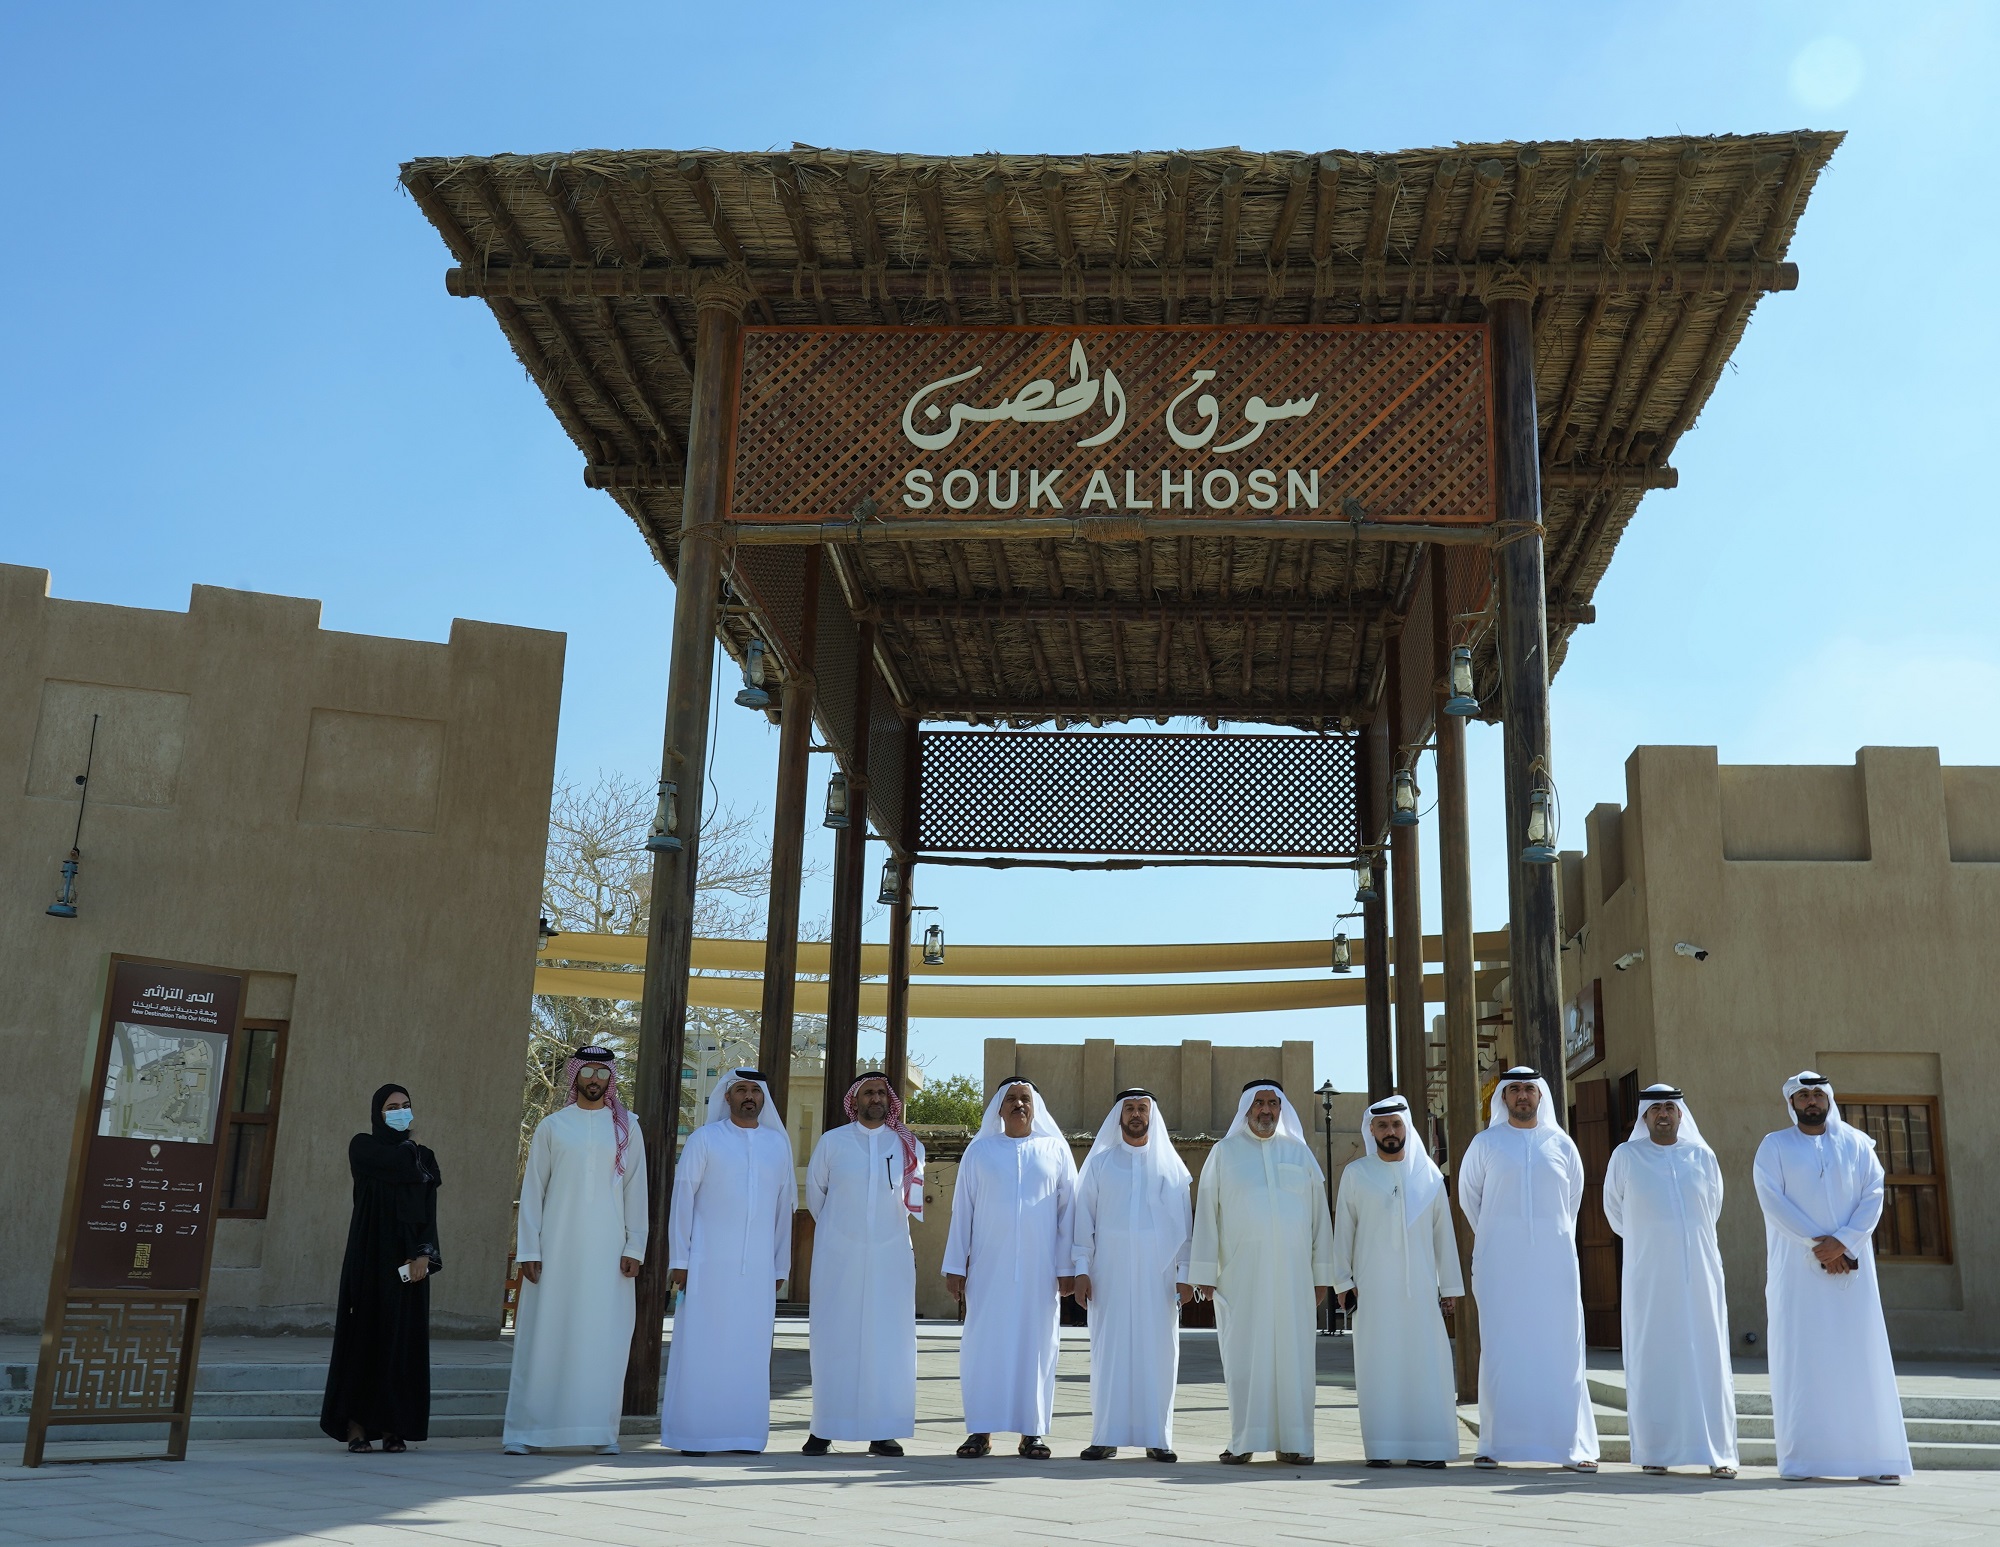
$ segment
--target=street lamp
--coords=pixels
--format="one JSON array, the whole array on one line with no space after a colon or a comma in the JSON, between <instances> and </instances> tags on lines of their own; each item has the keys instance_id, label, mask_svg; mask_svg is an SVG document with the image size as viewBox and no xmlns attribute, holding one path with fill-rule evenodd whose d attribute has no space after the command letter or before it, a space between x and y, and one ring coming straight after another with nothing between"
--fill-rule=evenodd
<instances>
[{"instance_id":1,"label":"street lamp","mask_svg":"<svg viewBox=\"0 0 2000 1547\"><path fill-rule=\"evenodd\" d=\"M1331 1147L1332 1123L1334 1099L1337 1093L1329 1077L1317 1091L1322 1108L1325 1161L1325 1182L1330 1219L1334 1210L1334 1186ZM1323 1335L1333 1335L1335 1331L1335 1319L1338 1314L1337 1296L1330 1290L1327 1298L1326 1325L1322 1330Z\"/></svg>"}]
</instances>

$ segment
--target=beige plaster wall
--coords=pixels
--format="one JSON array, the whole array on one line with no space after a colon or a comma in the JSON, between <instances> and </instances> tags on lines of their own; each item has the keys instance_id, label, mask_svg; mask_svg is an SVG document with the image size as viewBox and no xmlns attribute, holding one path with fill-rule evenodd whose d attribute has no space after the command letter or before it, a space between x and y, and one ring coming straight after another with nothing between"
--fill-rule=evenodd
<instances>
[{"instance_id":1,"label":"beige plaster wall","mask_svg":"<svg viewBox=\"0 0 2000 1547\"><path fill-rule=\"evenodd\" d=\"M432 1297L436 1331L491 1336L499 1325L564 642L558 634L457 620L445 645L322 631L316 602L198 586L184 614L50 599L45 571L0 565L0 984L0 1033L16 1075L0 1096L0 1186L8 1200L0 1274L0 1325L23 1331L40 1327L70 1146L76 1084L96 1022L102 958L115 951L249 971L249 1014L291 1022L267 1219L219 1221L209 1329L269 1331L328 1327L351 1198L344 1150L381 1082L410 1087L420 1137L440 1155L443 1272ZM46 917L76 817L76 786L93 711L100 716L75 921Z\"/></svg>"},{"instance_id":2,"label":"beige plaster wall","mask_svg":"<svg viewBox=\"0 0 2000 1547\"><path fill-rule=\"evenodd\" d=\"M1205 1040L1188 1040L1176 1045L1118 1045L1111 1039L1086 1038L1079 1044L1024 1043L1008 1038L986 1039L983 1074L988 1095L1008 1076L1023 1075L1036 1084L1052 1116L1067 1134L1095 1133L1118 1090L1142 1086L1155 1092L1174 1135L1223 1134L1234 1117L1243 1085L1253 1079L1276 1078L1311 1130L1323 1128L1314 1091L1311 1041L1297 1040L1266 1047L1217 1046Z\"/></svg>"},{"instance_id":3,"label":"beige plaster wall","mask_svg":"<svg viewBox=\"0 0 2000 1547\"><path fill-rule=\"evenodd\" d=\"M1949 1356L2000 1352L1999 1126L1992 1121L2000 1086L1990 1027L2000 982L2000 769L1942 769L1934 748L1862 748L1853 767L1721 767L1712 747L1639 747L1627 762L1627 806L1592 812L1580 897L1565 897L1565 992L1597 977L1603 982L1606 1059L1579 1077L1679 1083L1722 1162L1729 1194L1720 1231L1737 1349L1747 1332L1764 1341L1764 1238L1750 1173L1758 1140L1786 1122L1780 1086L1798 1068L1819 1067L1842 1089L1885 1095L1941 1093L1942 1148L1956 1259L1948 1266L1885 1264L1881 1279L1893 1345L1901 1354ZM1677 941L1707 949L1702 962L1674 954ZM1637 949L1645 960L1620 973L1612 962Z\"/></svg>"}]
</instances>

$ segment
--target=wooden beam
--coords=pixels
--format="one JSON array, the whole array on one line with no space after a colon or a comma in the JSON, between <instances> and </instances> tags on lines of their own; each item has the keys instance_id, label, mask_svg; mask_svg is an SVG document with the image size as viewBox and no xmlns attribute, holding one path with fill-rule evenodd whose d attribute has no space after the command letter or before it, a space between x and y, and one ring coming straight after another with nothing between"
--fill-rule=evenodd
<instances>
[{"instance_id":1,"label":"wooden beam","mask_svg":"<svg viewBox=\"0 0 2000 1547\"><path fill-rule=\"evenodd\" d=\"M1604 257L1614 263L1621 257L1625 230L1640 168L1639 160L1628 156L1620 159L1615 178L1613 195L1601 248Z\"/></svg>"},{"instance_id":2,"label":"wooden beam","mask_svg":"<svg viewBox=\"0 0 2000 1547\"><path fill-rule=\"evenodd\" d=\"M1615 463L1574 463L1544 468L1541 479L1544 493L1556 490L1589 490L1601 488L1652 490L1678 488L1678 470L1670 466L1632 466Z\"/></svg>"},{"instance_id":3,"label":"wooden beam","mask_svg":"<svg viewBox=\"0 0 2000 1547\"><path fill-rule=\"evenodd\" d=\"M1312 238L1313 280L1308 320L1317 323L1324 320L1325 302L1330 292L1334 230L1341 167L1337 156L1326 154L1317 158L1314 227ZM1288 275L1280 274L1278 283L1281 290L1287 290Z\"/></svg>"},{"instance_id":4,"label":"wooden beam","mask_svg":"<svg viewBox=\"0 0 2000 1547\"><path fill-rule=\"evenodd\" d=\"M762 286L751 270L746 252L727 217L699 159L690 156L682 158L677 167L716 241L750 287L761 317L766 324L773 324L777 320L769 302L762 293Z\"/></svg>"},{"instance_id":5,"label":"wooden beam","mask_svg":"<svg viewBox=\"0 0 2000 1547\"><path fill-rule=\"evenodd\" d=\"M1691 145L1683 148L1676 161L1674 180L1660 234L1653 251L1653 259L1656 264L1672 261L1700 169L1702 154L1699 148Z\"/></svg>"},{"instance_id":6,"label":"wooden beam","mask_svg":"<svg viewBox=\"0 0 2000 1547\"><path fill-rule=\"evenodd\" d=\"M1383 513L1386 519L1365 521L1264 519L1231 520L1196 517L1181 519L1122 518L1107 520L1057 518L908 520L893 518L860 529L851 519L820 522L742 522L733 526L728 538L737 544L821 544L841 546L862 542L987 540L1027 541L1049 536L1064 541L1128 543L1151 537L1194 535L1209 539L1229 537L1261 540L1351 538L1367 543L1433 543L1483 546L1491 542L1494 528L1485 522L1442 525L1393 519L1393 513Z\"/></svg>"},{"instance_id":7,"label":"wooden beam","mask_svg":"<svg viewBox=\"0 0 2000 1547\"><path fill-rule=\"evenodd\" d=\"M1164 214L1165 238L1159 278L1166 322L1171 325L1179 321L1186 256L1186 238L1188 189L1192 163L1186 155L1169 156L1165 166L1166 202ZM1128 273L1125 280L1128 285L1137 277Z\"/></svg>"},{"instance_id":8,"label":"wooden beam","mask_svg":"<svg viewBox=\"0 0 2000 1547\"><path fill-rule=\"evenodd\" d=\"M1009 191L1005 179L996 172L987 174L981 186L995 261L991 274L992 293L996 302L1000 299L1002 279L1006 280L1015 323L1020 326L1026 321L1017 260L1014 249L1006 202ZM1054 271L1054 277L1061 281L1060 271Z\"/></svg>"},{"instance_id":9,"label":"wooden beam","mask_svg":"<svg viewBox=\"0 0 2000 1547\"><path fill-rule=\"evenodd\" d=\"M1707 245L1705 255L1710 262L1724 260L1750 205L1785 164L1785 158L1774 153L1765 153L1754 158L1750 169L1735 191Z\"/></svg>"},{"instance_id":10,"label":"wooden beam","mask_svg":"<svg viewBox=\"0 0 2000 1547\"><path fill-rule=\"evenodd\" d=\"M1124 323L1124 279L1129 268L1131 247L1141 184L1137 171L1130 171L1118 183L1116 229L1113 254L1111 304L1113 323Z\"/></svg>"},{"instance_id":11,"label":"wooden beam","mask_svg":"<svg viewBox=\"0 0 2000 1547\"><path fill-rule=\"evenodd\" d=\"M810 745L812 740L813 684L809 678L786 678L781 687L780 737L774 803L771 876L767 897L767 923L758 1066L765 1072L777 1111L788 1112L788 1088L791 1059ZM806 603L810 617L816 586L807 584ZM812 650L813 629L805 629L806 650Z\"/></svg>"},{"instance_id":12,"label":"wooden beam","mask_svg":"<svg viewBox=\"0 0 2000 1547\"><path fill-rule=\"evenodd\" d=\"M1393 1090L1393 1035L1391 1015L1390 952L1386 900L1388 888L1387 868L1380 845L1386 842L1387 793L1391 766L1391 736L1387 714L1378 712L1360 737L1357 785L1357 819L1363 851L1367 858L1376 900L1362 904L1364 951L1365 1052L1370 1102L1386 1098Z\"/></svg>"},{"instance_id":13,"label":"wooden beam","mask_svg":"<svg viewBox=\"0 0 2000 1547\"><path fill-rule=\"evenodd\" d=\"M1474 183L1462 220L1455 250L1455 260L1460 265L1472 264L1477 257L1488 216L1505 172L1505 164L1497 159L1488 159L1477 164L1474 169Z\"/></svg>"},{"instance_id":14,"label":"wooden beam","mask_svg":"<svg viewBox=\"0 0 2000 1547\"><path fill-rule=\"evenodd\" d=\"M772 176L773 184L790 229L800 264L814 278L821 262L803 194L801 170L795 162L783 162L773 168ZM822 325L834 322L830 301L815 288L816 306Z\"/></svg>"},{"instance_id":15,"label":"wooden beam","mask_svg":"<svg viewBox=\"0 0 2000 1547\"><path fill-rule=\"evenodd\" d=\"M1590 191L1601 168L1601 154L1594 149L1586 149L1577 159L1566 187L1549 253L1551 262L1567 263L1571 260L1575 233Z\"/></svg>"},{"instance_id":16,"label":"wooden beam","mask_svg":"<svg viewBox=\"0 0 2000 1547\"><path fill-rule=\"evenodd\" d=\"M1798 288L1797 264L1754 259L1717 262L1679 261L1654 266L1586 260L1563 263L1530 262L1519 266L1473 260L1436 264L1426 273L1418 266L1395 265L1381 272L1358 263L1332 263L1314 273L1291 272L1273 278L1285 297L1354 297L1374 294L1461 297L1481 294L1497 280L1523 280L1540 293L1557 295L1688 294L1788 291ZM539 268L517 263L447 269L446 290L458 299L504 296L520 300L658 295L691 296L703 273L719 269L713 264L691 269L661 266L634 271L615 266ZM1086 270L1067 278L1059 268L964 268L951 271L970 280L986 279L997 293L1032 298L1059 298L1080 288L1086 298L1106 298L1127 287L1136 299L1164 299L1177 306L1182 290L1205 290L1214 272L1204 265L1176 265L1114 274L1109 270ZM855 300L876 291L875 278L858 267L823 267L818 278L827 295ZM921 299L930 280L923 271L891 268L885 280L894 296ZM761 266L741 271L762 290L789 292L795 271Z\"/></svg>"},{"instance_id":17,"label":"wooden beam","mask_svg":"<svg viewBox=\"0 0 2000 1547\"><path fill-rule=\"evenodd\" d=\"M1792 220L1806 181L1818 163L1822 141L1818 135L1801 134L1794 137L1794 152L1786 169L1785 176L1753 250L1756 258L1768 260L1777 258L1783 249L1783 235Z\"/></svg>"},{"instance_id":18,"label":"wooden beam","mask_svg":"<svg viewBox=\"0 0 2000 1547\"><path fill-rule=\"evenodd\" d=\"M1311 184L1312 164L1308 159L1300 158L1291 162L1287 169L1286 196L1278 214L1266 252L1267 275L1274 278L1283 274L1287 267L1289 246ZM1258 321L1271 321L1277 299L1282 292L1282 279L1275 284L1267 283L1266 292L1259 304Z\"/></svg>"},{"instance_id":19,"label":"wooden beam","mask_svg":"<svg viewBox=\"0 0 2000 1547\"><path fill-rule=\"evenodd\" d=\"M1217 323L1225 322L1227 304L1233 297L1237 236L1244 179L1243 168L1229 163L1221 169L1219 187L1219 210L1215 252L1210 275L1210 322Z\"/></svg>"},{"instance_id":20,"label":"wooden beam","mask_svg":"<svg viewBox=\"0 0 2000 1547\"><path fill-rule=\"evenodd\" d=\"M649 173L641 168L632 174L633 185L642 194L641 205L659 245L667 252L670 265L686 268L692 266L692 257L665 205L663 190L655 185Z\"/></svg>"},{"instance_id":21,"label":"wooden beam","mask_svg":"<svg viewBox=\"0 0 2000 1547\"><path fill-rule=\"evenodd\" d=\"M1302 598L1243 597L1226 603L1217 599L1186 600L1013 597L994 600L899 598L882 602L866 614L894 624L930 620L973 621L1047 621L1073 618L1091 622L1144 622L1202 620L1221 623L1242 620L1256 622L1307 621L1379 616L1391 605L1386 593L1363 592L1337 603Z\"/></svg>"},{"instance_id":22,"label":"wooden beam","mask_svg":"<svg viewBox=\"0 0 2000 1547\"><path fill-rule=\"evenodd\" d=\"M876 279L875 298L883 323L891 325L900 324L903 319L883 280L886 274L887 254L869 197L871 178L867 168L856 161L849 164L841 181L842 199L847 211L856 251L863 257L869 274Z\"/></svg>"},{"instance_id":23,"label":"wooden beam","mask_svg":"<svg viewBox=\"0 0 2000 1547\"><path fill-rule=\"evenodd\" d=\"M1080 266L1067 215L1065 190L1068 182L1061 172L1053 167L1045 167L1040 180L1055 248L1064 271L1071 274ZM1079 295L1072 300L1072 320L1080 325L1087 321L1086 303Z\"/></svg>"},{"instance_id":24,"label":"wooden beam","mask_svg":"<svg viewBox=\"0 0 2000 1547\"><path fill-rule=\"evenodd\" d=\"M928 244L929 270L926 276L926 287L935 286L941 293L949 322L956 324L963 320L953 283L948 232L937 171L934 167L914 180L918 205L925 223Z\"/></svg>"},{"instance_id":25,"label":"wooden beam","mask_svg":"<svg viewBox=\"0 0 2000 1547\"><path fill-rule=\"evenodd\" d=\"M1510 262L1517 262L1525 246L1527 226L1541 163L1541 153L1535 145L1524 145L1517 150L1515 158L1515 182L1506 217L1503 240L1503 256Z\"/></svg>"}]
</instances>

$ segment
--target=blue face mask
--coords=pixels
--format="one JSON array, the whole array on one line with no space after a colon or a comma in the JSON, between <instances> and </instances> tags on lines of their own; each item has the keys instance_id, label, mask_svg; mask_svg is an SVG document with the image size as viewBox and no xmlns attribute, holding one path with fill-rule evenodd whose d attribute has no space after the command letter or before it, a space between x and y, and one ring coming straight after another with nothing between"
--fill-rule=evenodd
<instances>
[{"instance_id":1,"label":"blue face mask","mask_svg":"<svg viewBox=\"0 0 2000 1547\"><path fill-rule=\"evenodd\" d=\"M398 1132L408 1131L413 1121L413 1109L407 1108L387 1109L383 1114L383 1120L386 1125Z\"/></svg>"}]
</instances>

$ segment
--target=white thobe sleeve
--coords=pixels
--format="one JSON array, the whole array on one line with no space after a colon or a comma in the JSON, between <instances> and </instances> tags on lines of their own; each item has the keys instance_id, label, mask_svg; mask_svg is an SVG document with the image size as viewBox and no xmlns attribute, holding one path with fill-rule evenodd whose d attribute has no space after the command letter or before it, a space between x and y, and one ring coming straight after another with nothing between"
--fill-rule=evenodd
<instances>
[{"instance_id":1,"label":"white thobe sleeve","mask_svg":"<svg viewBox=\"0 0 2000 1547\"><path fill-rule=\"evenodd\" d=\"M1312 1208L1313 1221L1311 1259L1315 1286L1330 1285L1333 1281L1334 1271L1333 1229L1326 1203L1325 1187L1316 1188Z\"/></svg>"},{"instance_id":2,"label":"white thobe sleeve","mask_svg":"<svg viewBox=\"0 0 2000 1547\"><path fill-rule=\"evenodd\" d=\"M542 1260L541 1228L545 1196L552 1166L552 1143L548 1137L546 1119L535 1128L526 1162L518 1208L516 1262L538 1262Z\"/></svg>"},{"instance_id":3,"label":"white thobe sleeve","mask_svg":"<svg viewBox=\"0 0 2000 1547\"><path fill-rule=\"evenodd\" d=\"M1702 1195L1701 1199L1706 1223L1712 1228L1718 1224L1725 1196L1724 1183L1718 1160L1712 1152L1703 1152L1701 1156Z\"/></svg>"},{"instance_id":4,"label":"white thobe sleeve","mask_svg":"<svg viewBox=\"0 0 2000 1547\"><path fill-rule=\"evenodd\" d=\"M1567 1180L1567 1208L1573 1231L1578 1220L1587 1180L1579 1149L1567 1135L1563 1134Z\"/></svg>"},{"instance_id":5,"label":"white thobe sleeve","mask_svg":"<svg viewBox=\"0 0 2000 1547\"><path fill-rule=\"evenodd\" d=\"M913 1222L921 1223L924 1217L925 1201L925 1187L924 1168L926 1163L927 1153L921 1141L915 1141L917 1172L907 1186L914 1195L914 1204L906 1194L903 1200Z\"/></svg>"},{"instance_id":6,"label":"white thobe sleeve","mask_svg":"<svg viewBox=\"0 0 2000 1547\"><path fill-rule=\"evenodd\" d=\"M1856 1202L1848 1216L1833 1232L1846 1247L1850 1256L1860 1258L1865 1243L1869 1242L1880 1219L1884 1205L1885 1172L1874 1149L1871 1145L1862 1156L1864 1165Z\"/></svg>"},{"instance_id":7,"label":"white thobe sleeve","mask_svg":"<svg viewBox=\"0 0 2000 1547\"><path fill-rule=\"evenodd\" d=\"M1333 1235L1333 1270L1332 1287L1343 1294L1355 1286L1354 1247L1358 1219L1355 1205L1347 1187L1347 1174L1344 1170L1338 1187Z\"/></svg>"},{"instance_id":8,"label":"white thobe sleeve","mask_svg":"<svg viewBox=\"0 0 2000 1547\"><path fill-rule=\"evenodd\" d=\"M1071 1276L1064 1269L1072 1260L1077 1181L1069 1166L1063 1164L1059 1169L1057 1185L1057 1239L1054 1257L1059 1278ZM1062 1141L1066 1150L1068 1141Z\"/></svg>"},{"instance_id":9,"label":"white thobe sleeve","mask_svg":"<svg viewBox=\"0 0 2000 1547\"><path fill-rule=\"evenodd\" d=\"M1609 1158L1602 1188L1602 1206L1611 1229L1622 1238L1625 1234L1625 1198L1628 1181L1628 1167L1624 1153L1626 1146L1621 1145L1613 1149Z\"/></svg>"},{"instance_id":10,"label":"white thobe sleeve","mask_svg":"<svg viewBox=\"0 0 2000 1547\"><path fill-rule=\"evenodd\" d=\"M1188 1268L1189 1282L1199 1285L1215 1286L1219 1278L1219 1213L1222 1182L1215 1149L1211 1150L1204 1164L1195 1192L1192 1252ZM1213 1178L1208 1174L1211 1170L1218 1172Z\"/></svg>"},{"instance_id":11,"label":"white thobe sleeve","mask_svg":"<svg viewBox=\"0 0 2000 1547\"><path fill-rule=\"evenodd\" d=\"M817 1220L824 1206L830 1187L830 1164L827 1147L827 1136L823 1136L815 1147L807 1168L805 1202L808 1212Z\"/></svg>"},{"instance_id":12,"label":"white thobe sleeve","mask_svg":"<svg viewBox=\"0 0 2000 1547\"><path fill-rule=\"evenodd\" d=\"M772 1213L774 1278L782 1280L789 1276L794 1216L797 1208L798 1192L795 1172L791 1164L791 1152L787 1144L785 1152L786 1163L782 1185L774 1190Z\"/></svg>"},{"instance_id":13,"label":"white thobe sleeve","mask_svg":"<svg viewBox=\"0 0 2000 1547\"><path fill-rule=\"evenodd\" d=\"M649 1198L643 1135L634 1121L630 1129L622 1194L625 1240L622 1255L643 1263L650 1234Z\"/></svg>"},{"instance_id":14,"label":"white thobe sleeve","mask_svg":"<svg viewBox=\"0 0 2000 1547\"><path fill-rule=\"evenodd\" d=\"M1478 1232L1486 1168L1486 1146L1478 1142L1476 1136L1460 1160L1457 1182L1457 1195L1459 1206L1474 1232Z\"/></svg>"},{"instance_id":15,"label":"white thobe sleeve","mask_svg":"<svg viewBox=\"0 0 2000 1547\"><path fill-rule=\"evenodd\" d=\"M696 1194L706 1162L708 1148L700 1129L689 1137L676 1166L668 1226L669 1270L688 1269Z\"/></svg>"},{"instance_id":16,"label":"white thobe sleeve","mask_svg":"<svg viewBox=\"0 0 2000 1547\"><path fill-rule=\"evenodd\" d=\"M1450 1202L1446 1194L1440 1190L1431 1207L1433 1252L1438 1271L1438 1293L1441 1298L1459 1298L1464 1296L1465 1290Z\"/></svg>"},{"instance_id":17,"label":"white thobe sleeve","mask_svg":"<svg viewBox=\"0 0 2000 1547\"><path fill-rule=\"evenodd\" d=\"M1760 1205L1770 1226L1809 1250L1823 1232L1786 1194L1782 1159L1774 1142L1778 1135L1770 1135L1760 1144L1753 1167L1753 1178Z\"/></svg>"},{"instance_id":18,"label":"white thobe sleeve","mask_svg":"<svg viewBox=\"0 0 2000 1547\"><path fill-rule=\"evenodd\" d=\"M1089 1166L1081 1173L1077 1182L1073 1215L1073 1239L1072 1260L1074 1274L1089 1275L1093 1270L1095 1235L1095 1216L1099 1189L1097 1166Z\"/></svg>"},{"instance_id":19,"label":"white thobe sleeve","mask_svg":"<svg viewBox=\"0 0 2000 1547\"><path fill-rule=\"evenodd\" d=\"M1189 1264L1192 1241L1192 1200L1188 1189L1181 1189L1176 1193L1177 1214L1180 1227L1180 1242L1175 1261L1176 1284L1190 1283Z\"/></svg>"},{"instance_id":20,"label":"white thobe sleeve","mask_svg":"<svg viewBox=\"0 0 2000 1547\"><path fill-rule=\"evenodd\" d=\"M976 1199L976 1168L969 1163L970 1149L961 1161L952 1197L947 1238L941 1261L941 1273L947 1275L966 1275L971 1246Z\"/></svg>"}]
</instances>

